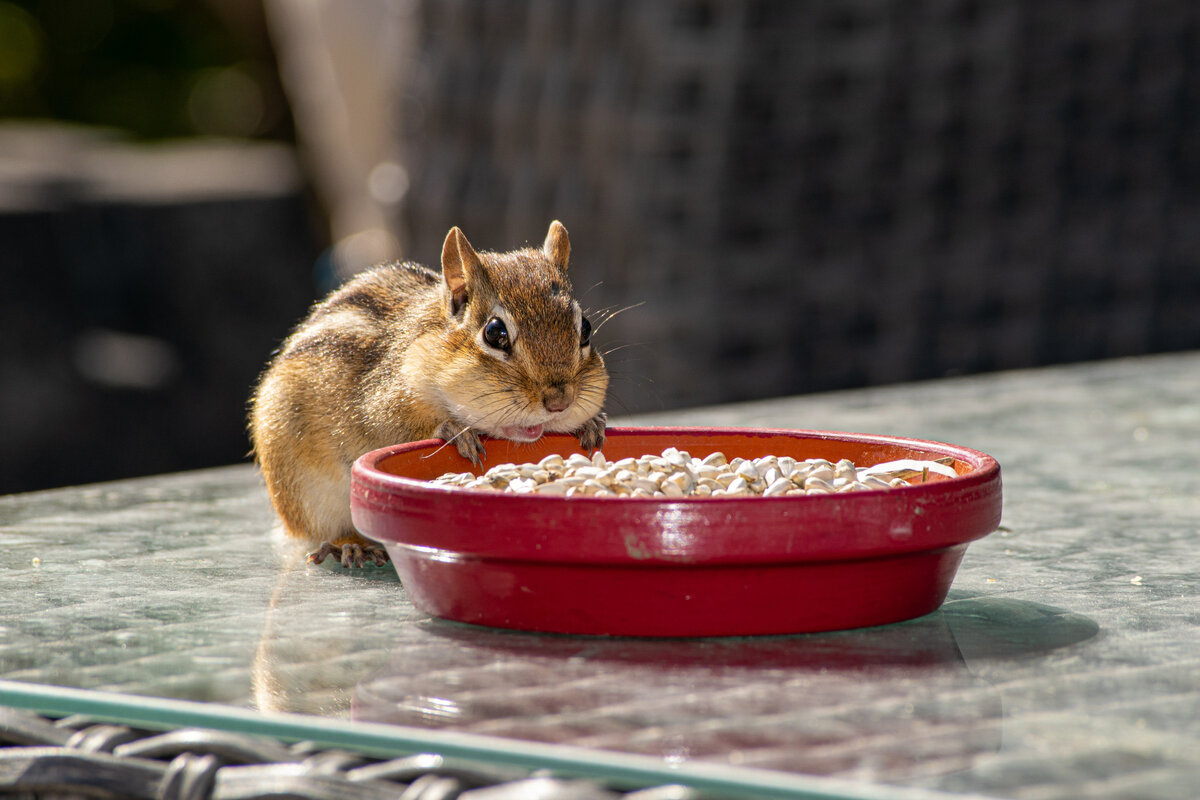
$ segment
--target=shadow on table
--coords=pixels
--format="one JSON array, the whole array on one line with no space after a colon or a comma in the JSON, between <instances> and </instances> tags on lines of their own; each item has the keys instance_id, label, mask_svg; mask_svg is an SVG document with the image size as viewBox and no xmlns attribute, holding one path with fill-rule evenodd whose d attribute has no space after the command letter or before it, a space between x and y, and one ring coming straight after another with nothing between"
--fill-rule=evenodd
<instances>
[{"instance_id":1,"label":"shadow on table","mask_svg":"<svg viewBox=\"0 0 1200 800\"><path fill-rule=\"evenodd\" d=\"M1001 597L977 597L967 596L956 598L952 596L935 615L940 614L950 629L961 657L968 662L978 659L1000 659L1036 656L1053 650L1078 644L1094 637L1100 630L1097 622L1076 613L1036 603Z\"/></svg>"}]
</instances>

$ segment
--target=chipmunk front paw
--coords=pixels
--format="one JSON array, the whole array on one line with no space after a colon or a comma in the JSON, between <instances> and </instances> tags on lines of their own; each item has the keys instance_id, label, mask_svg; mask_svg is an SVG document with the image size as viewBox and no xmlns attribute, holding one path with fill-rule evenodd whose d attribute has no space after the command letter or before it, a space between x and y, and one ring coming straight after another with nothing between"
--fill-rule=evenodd
<instances>
[{"instance_id":1,"label":"chipmunk front paw","mask_svg":"<svg viewBox=\"0 0 1200 800\"><path fill-rule=\"evenodd\" d=\"M604 445L607 416L605 412L600 412L584 424L576 433L582 448L589 452L600 449Z\"/></svg>"},{"instance_id":2,"label":"chipmunk front paw","mask_svg":"<svg viewBox=\"0 0 1200 800\"><path fill-rule=\"evenodd\" d=\"M475 431L453 420L447 420L435 431L435 436L449 442L453 442L459 453L477 467L481 468L486 452L481 439Z\"/></svg>"}]
</instances>

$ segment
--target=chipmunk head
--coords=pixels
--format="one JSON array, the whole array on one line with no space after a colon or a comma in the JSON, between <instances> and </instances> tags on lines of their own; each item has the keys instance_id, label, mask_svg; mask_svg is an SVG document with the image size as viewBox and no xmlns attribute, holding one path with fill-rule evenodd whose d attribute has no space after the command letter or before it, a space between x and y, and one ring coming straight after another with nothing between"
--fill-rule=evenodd
<instances>
[{"instance_id":1,"label":"chipmunk head","mask_svg":"<svg viewBox=\"0 0 1200 800\"><path fill-rule=\"evenodd\" d=\"M449 341L458 356L437 382L446 405L457 420L484 434L519 441L534 441L545 432L574 432L601 410L608 380L601 355L591 345L591 326L574 296L567 274L570 246L566 228L557 220L551 224L543 246L506 253L476 252L460 229L452 228L445 240L442 255L443 294L453 331Z\"/></svg>"}]
</instances>

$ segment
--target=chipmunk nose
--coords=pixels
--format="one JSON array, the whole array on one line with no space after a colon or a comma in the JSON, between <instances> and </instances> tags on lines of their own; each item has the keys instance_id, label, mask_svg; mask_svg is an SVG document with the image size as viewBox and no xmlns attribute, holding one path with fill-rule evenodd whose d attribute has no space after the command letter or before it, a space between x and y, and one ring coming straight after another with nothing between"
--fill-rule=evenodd
<instances>
[{"instance_id":1,"label":"chipmunk nose","mask_svg":"<svg viewBox=\"0 0 1200 800\"><path fill-rule=\"evenodd\" d=\"M571 404L573 400L573 391L566 384L553 384L543 391L542 405L548 412L555 413L566 410Z\"/></svg>"}]
</instances>

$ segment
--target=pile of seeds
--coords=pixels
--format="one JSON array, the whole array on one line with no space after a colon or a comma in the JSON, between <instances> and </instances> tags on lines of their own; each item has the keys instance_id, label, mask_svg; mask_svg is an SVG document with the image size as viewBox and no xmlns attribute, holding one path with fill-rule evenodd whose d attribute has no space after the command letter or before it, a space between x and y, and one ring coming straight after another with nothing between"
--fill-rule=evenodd
<instances>
[{"instance_id":1,"label":"pile of seeds","mask_svg":"<svg viewBox=\"0 0 1200 800\"><path fill-rule=\"evenodd\" d=\"M823 459L798 460L790 457L766 456L750 460L738 457L729 460L719 451L700 459L676 448L668 448L660 454L609 461L598 451L590 458L582 454L550 455L536 463L496 465L480 476L468 472L444 474L432 483L486 491L572 496L684 497L689 496L780 496L822 494L892 488L930 479L929 475L955 476L951 458L931 461L905 459L861 468L846 459L833 463Z\"/></svg>"}]
</instances>

